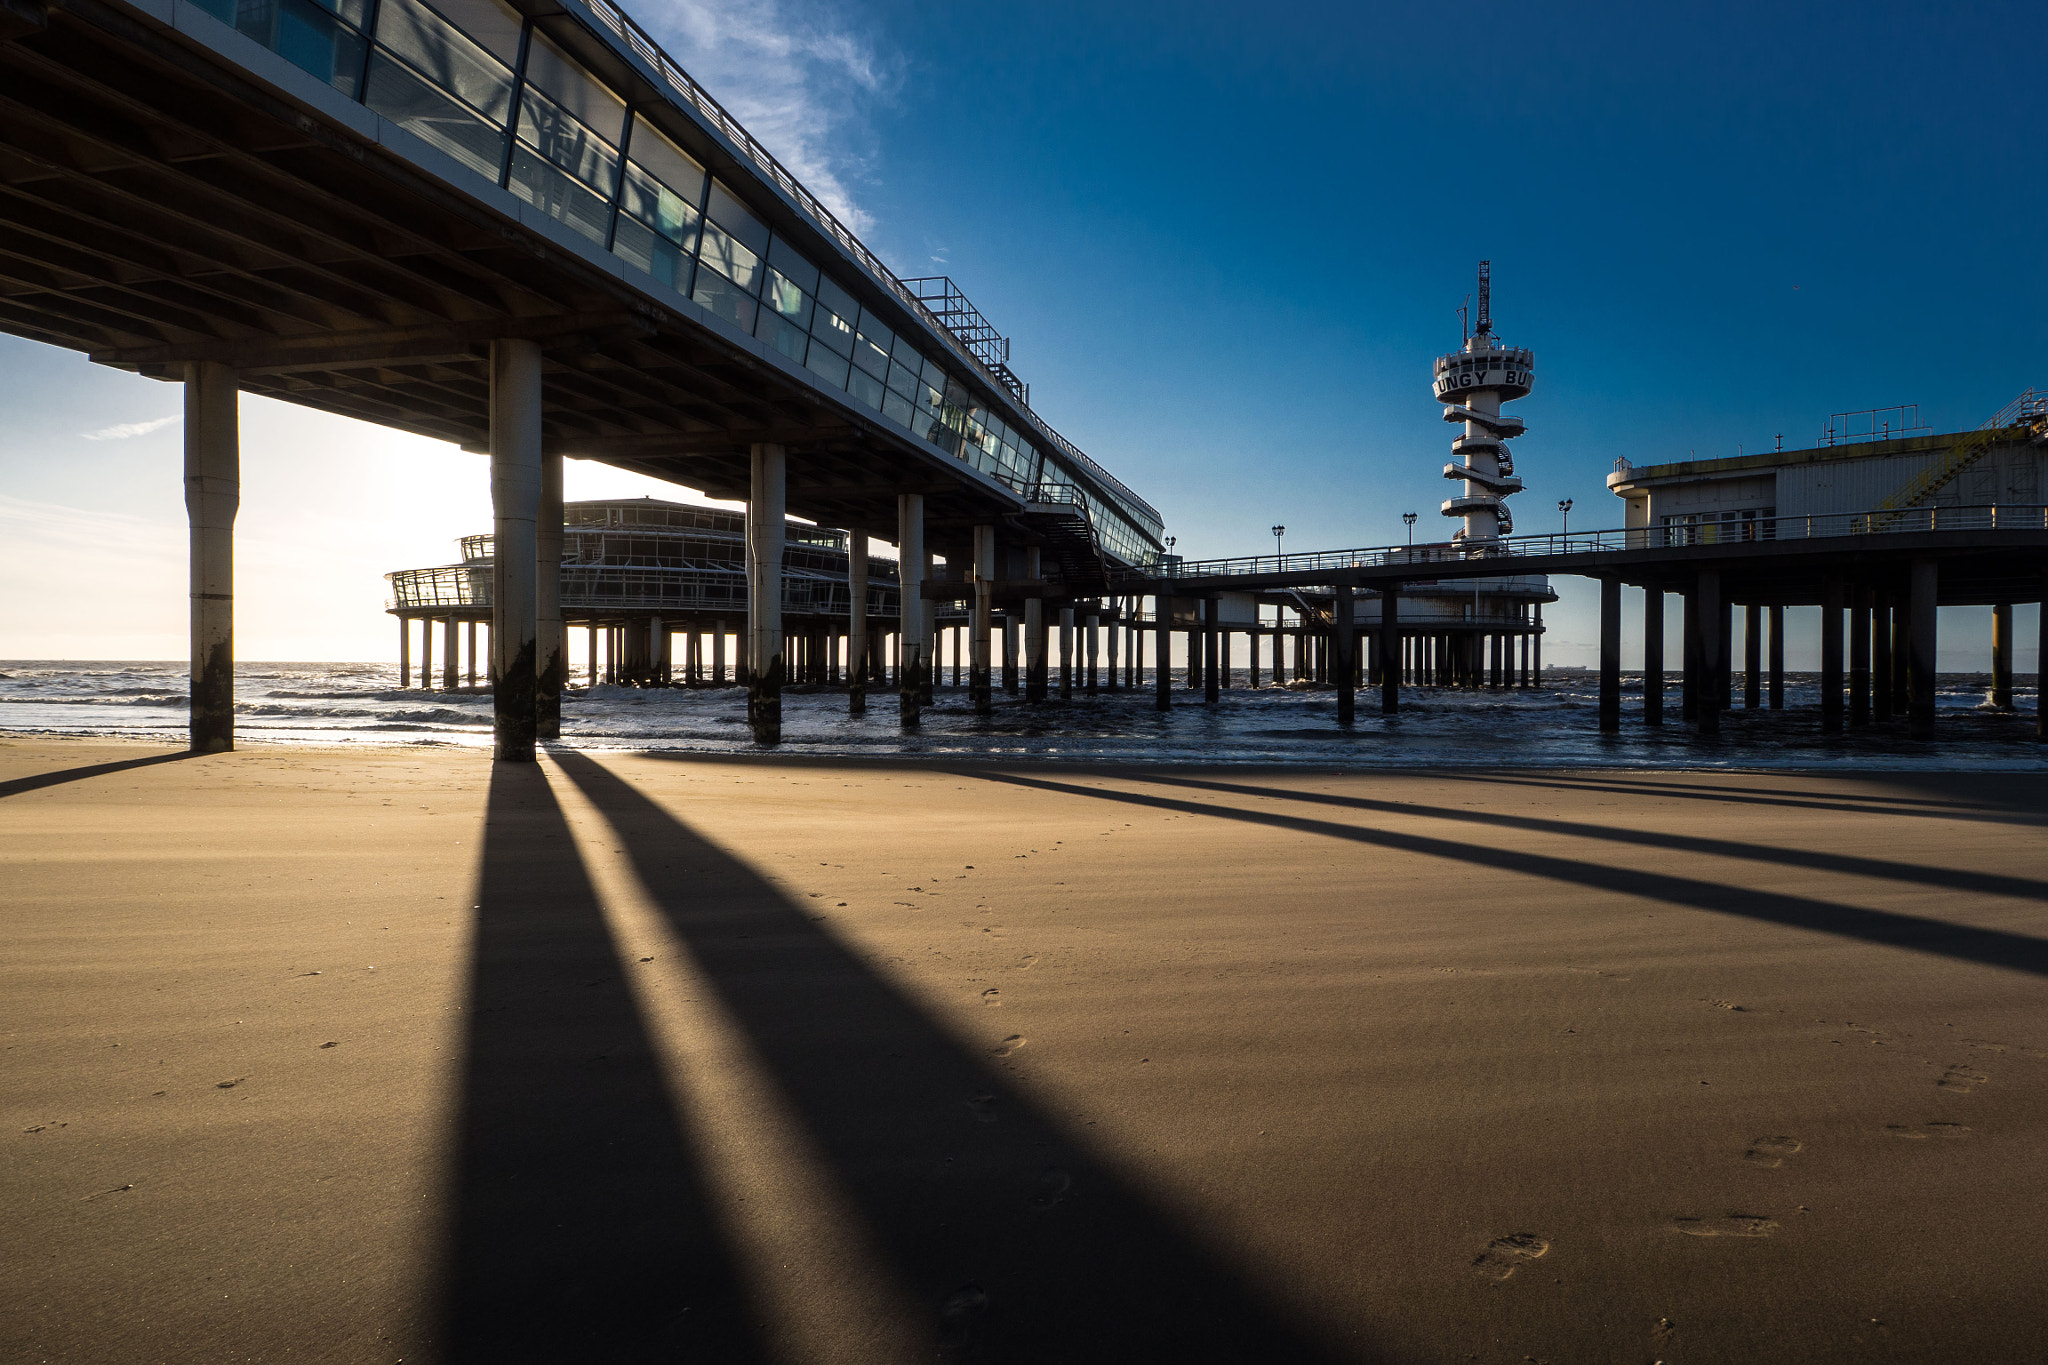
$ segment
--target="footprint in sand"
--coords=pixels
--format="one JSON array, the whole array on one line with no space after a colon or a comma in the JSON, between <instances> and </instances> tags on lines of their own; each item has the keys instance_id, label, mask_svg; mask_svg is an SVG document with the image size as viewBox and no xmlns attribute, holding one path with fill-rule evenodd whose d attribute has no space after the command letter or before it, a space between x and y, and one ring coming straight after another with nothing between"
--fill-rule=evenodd
<instances>
[{"instance_id":1,"label":"footprint in sand","mask_svg":"<svg viewBox=\"0 0 2048 1365\"><path fill-rule=\"evenodd\" d=\"M991 1049L991 1055L998 1057L1006 1057L1016 1052L1025 1045L1026 1039L1021 1035L1010 1035Z\"/></svg>"},{"instance_id":2,"label":"footprint in sand","mask_svg":"<svg viewBox=\"0 0 2048 1365\"><path fill-rule=\"evenodd\" d=\"M964 1103L977 1122L992 1124L998 1120L995 1108L995 1096L983 1093L969 1098Z\"/></svg>"},{"instance_id":3,"label":"footprint in sand","mask_svg":"<svg viewBox=\"0 0 2048 1365\"><path fill-rule=\"evenodd\" d=\"M1724 1236L1758 1238L1769 1237L1778 1230L1780 1224L1766 1216L1735 1213L1731 1213L1723 1217L1709 1218L1680 1217L1672 1221L1672 1230L1686 1235L1698 1237L1719 1237Z\"/></svg>"},{"instance_id":4,"label":"footprint in sand","mask_svg":"<svg viewBox=\"0 0 2048 1365\"><path fill-rule=\"evenodd\" d=\"M1787 1135L1756 1138L1744 1154L1744 1160L1758 1165L1773 1168L1781 1167L1785 1159L1801 1150L1804 1145L1798 1140Z\"/></svg>"},{"instance_id":5,"label":"footprint in sand","mask_svg":"<svg viewBox=\"0 0 2048 1365\"><path fill-rule=\"evenodd\" d=\"M995 988L990 988L983 991L981 995L982 1002L985 1006L994 1007L1000 1005L999 990Z\"/></svg>"},{"instance_id":6,"label":"footprint in sand","mask_svg":"<svg viewBox=\"0 0 2048 1365\"><path fill-rule=\"evenodd\" d=\"M1541 1257L1550 1249L1550 1242L1532 1233L1514 1233L1493 1240L1471 1263L1474 1272L1487 1279L1504 1280L1510 1277L1525 1263Z\"/></svg>"},{"instance_id":7,"label":"footprint in sand","mask_svg":"<svg viewBox=\"0 0 2048 1365\"><path fill-rule=\"evenodd\" d=\"M1924 1141L1930 1138L1948 1138L1964 1136L1971 1131L1969 1127L1956 1123L1932 1121L1922 1124L1887 1124L1884 1131L1889 1135L1906 1140Z\"/></svg>"},{"instance_id":8,"label":"footprint in sand","mask_svg":"<svg viewBox=\"0 0 2048 1365\"><path fill-rule=\"evenodd\" d=\"M1937 1087L1967 1093L1988 1082L1988 1075L1961 1065L1950 1065L1936 1083Z\"/></svg>"}]
</instances>

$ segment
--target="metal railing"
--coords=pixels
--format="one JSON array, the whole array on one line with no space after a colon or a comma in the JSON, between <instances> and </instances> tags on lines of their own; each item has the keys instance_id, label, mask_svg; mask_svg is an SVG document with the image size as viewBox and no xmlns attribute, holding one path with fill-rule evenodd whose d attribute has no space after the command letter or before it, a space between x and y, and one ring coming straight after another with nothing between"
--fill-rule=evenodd
<instances>
[{"instance_id":1,"label":"metal railing","mask_svg":"<svg viewBox=\"0 0 2048 1365\"><path fill-rule=\"evenodd\" d=\"M1170 578L1299 575L1339 570L1407 565L1450 564L1686 546L1955 531L2048 531L2048 505L1985 504L1758 518L1753 520L1525 535L1487 542L1388 546L1298 554L1250 556L1177 563L1158 576ZM1130 572L1124 579L1155 577Z\"/></svg>"},{"instance_id":2,"label":"metal railing","mask_svg":"<svg viewBox=\"0 0 2048 1365\"><path fill-rule=\"evenodd\" d=\"M616 35L662 79L676 96L700 113L858 263L897 298L905 308L931 325L939 336L952 337L959 348L959 358L982 373L992 390L1012 391L979 357L966 342L955 336L932 309L865 246L863 242L654 41L638 23L608 0L583 0L590 13ZM1019 398L1019 402L1061 451L1155 519L1162 522L1158 512L1054 429Z\"/></svg>"},{"instance_id":3,"label":"metal railing","mask_svg":"<svg viewBox=\"0 0 2048 1365\"><path fill-rule=\"evenodd\" d=\"M746 613L745 577L740 571L672 570L609 566L563 566L560 601L570 615L645 612L649 614L723 612L743 619ZM391 573L392 594L386 609L429 614L439 611L488 611L493 604L492 572L470 566L442 566ZM846 578L792 573L783 577L783 611L793 614L845 616L851 601ZM892 581L868 584L868 613L875 622L891 620L898 612L898 585ZM941 604L940 616L957 613L957 608Z\"/></svg>"}]
</instances>

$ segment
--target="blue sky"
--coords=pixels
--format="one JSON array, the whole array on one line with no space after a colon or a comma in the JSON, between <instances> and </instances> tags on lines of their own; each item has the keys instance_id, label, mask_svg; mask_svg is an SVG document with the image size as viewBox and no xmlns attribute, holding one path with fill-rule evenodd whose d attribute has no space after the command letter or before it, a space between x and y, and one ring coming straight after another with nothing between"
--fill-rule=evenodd
<instances>
[{"instance_id":1,"label":"blue sky","mask_svg":"<svg viewBox=\"0 0 2048 1365\"><path fill-rule=\"evenodd\" d=\"M638 1L630 9L809 182L829 196L901 275L949 273L1014 342L1013 361L1046 418L1161 507L1182 551L1207 556L1269 549L1275 521L1300 550L1397 541L1408 509L1440 538L1449 435L1427 388L1430 357L1453 347L1476 260L1491 258L1500 333L1537 351L1540 389L1517 407L1531 431L1517 446L1517 530L1553 529L1565 496L1582 528L1620 521L1602 480L1619 455L1641 462L1812 443L1828 413L1913 401L1937 429L1970 428L2048 371L2038 336L2044 296L2041 51L2048 13L2038 6L1459 7L698 3ZM369 573L444 558L449 538L488 516L479 459L280 408L252 422L275 443L251 450L246 534L283 533L277 573L291 575L292 545L349 550L347 566L301 570L277 605L245 605L245 656L387 654ZM176 392L23 343L0 341L0 397L9 412L0 496L66 509L112 503L151 532L179 533L176 426L126 439L83 440L81 433L176 412ZM167 624L70 588L64 630L13 605L7 634L99 658L180 628L183 583L169 583ZM1550 657L1570 661L1592 642L1584 592L1566 584ZM0 561L7 586L56 584L48 552L31 565L13 533ZM1959 615L1944 665L1966 663L1980 633ZM330 518L310 539L290 530L310 494ZM587 469L572 476L572 496L625 485ZM54 515L0 502L16 533Z\"/></svg>"}]
</instances>

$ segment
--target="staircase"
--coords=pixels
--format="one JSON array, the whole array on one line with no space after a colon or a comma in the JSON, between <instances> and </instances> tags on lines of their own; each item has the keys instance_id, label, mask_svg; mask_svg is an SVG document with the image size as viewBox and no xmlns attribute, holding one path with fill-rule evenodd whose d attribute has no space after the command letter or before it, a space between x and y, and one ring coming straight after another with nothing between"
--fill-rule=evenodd
<instances>
[{"instance_id":1,"label":"staircase","mask_svg":"<svg viewBox=\"0 0 2048 1365\"><path fill-rule=\"evenodd\" d=\"M1878 505L1877 515L1872 518L1872 530L1894 530L1908 510L1926 503L1963 473L1993 446L2028 432L2039 442L2048 419L2048 394L2030 387L1976 430L1966 434L1944 454L1936 458Z\"/></svg>"},{"instance_id":2,"label":"staircase","mask_svg":"<svg viewBox=\"0 0 2048 1365\"><path fill-rule=\"evenodd\" d=\"M1040 486L1022 514L1024 522L1043 537L1042 556L1058 568L1061 581L1076 595L1086 596L1106 593L1108 588L1106 565L1085 504L1059 496L1070 491L1062 488Z\"/></svg>"}]
</instances>

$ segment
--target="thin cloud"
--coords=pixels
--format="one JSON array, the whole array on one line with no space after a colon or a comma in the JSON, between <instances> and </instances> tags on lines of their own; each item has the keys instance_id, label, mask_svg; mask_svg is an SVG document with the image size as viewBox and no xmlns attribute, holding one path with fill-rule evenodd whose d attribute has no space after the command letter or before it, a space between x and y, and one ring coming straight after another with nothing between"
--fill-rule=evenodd
<instances>
[{"instance_id":1,"label":"thin cloud","mask_svg":"<svg viewBox=\"0 0 2048 1365\"><path fill-rule=\"evenodd\" d=\"M799 0L668 0L635 11L684 66L835 214L853 230L865 234L874 228L874 217L859 206L851 186L867 178L869 157L858 148L869 137L860 111L875 100L888 98L900 77L904 61L896 54L879 53L867 40L841 25L840 16Z\"/></svg>"},{"instance_id":2,"label":"thin cloud","mask_svg":"<svg viewBox=\"0 0 2048 1365\"><path fill-rule=\"evenodd\" d=\"M83 439L98 441L125 440L149 434L182 421L181 415L172 415L138 423L123 423L82 434Z\"/></svg>"}]
</instances>

